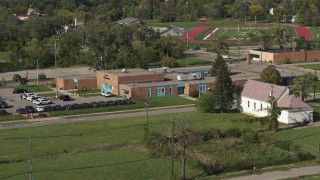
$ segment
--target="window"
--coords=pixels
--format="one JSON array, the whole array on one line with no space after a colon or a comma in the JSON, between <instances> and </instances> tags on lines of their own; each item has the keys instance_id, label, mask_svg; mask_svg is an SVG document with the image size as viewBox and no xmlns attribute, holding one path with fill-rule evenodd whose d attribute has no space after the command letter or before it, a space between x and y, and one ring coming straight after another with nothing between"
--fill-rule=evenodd
<instances>
[{"instance_id":1,"label":"window","mask_svg":"<svg viewBox=\"0 0 320 180\"><path fill-rule=\"evenodd\" d=\"M157 89L157 94L164 94L165 93L165 89L163 88L159 89Z\"/></svg>"},{"instance_id":2,"label":"window","mask_svg":"<svg viewBox=\"0 0 320 180\"><path fill-rule=\"evenodd\" d=\"M254 101L254 109L256 109L256 103Z\"/></svg>"},{"instance_id":3,"label":"window","mask_svg":"<svg viewBox=\"0 0 320 180\"><path fill-rule=\"evenodd\" d=\"M151 87L148 87L148 97L149 99L152 95L152 91Z\"/></svg>"},{"instance_id":4,"label":"window","mask_svg":"<svg viewBox=\"0 0 320 180\"><path fill-rule=\"evenodd\" d=\"M173 86L171 84L169 90L170 96L173 95Z\"/></svg>"},{"instance_id":5,"label":"window","mask_svg":"<svg viewBox=\"0 0 320 180\"><path fill-rule=\"evenodd\" d=\"M200 93L205 93L206 91L206 86L200 86L199 89Z\"/></svg>"},{"instance_id":6,"label":"window","mask_svg":"<svg viewBox=\"0 0 320 180\"><path fill-rule=\"evenodd\" d=\"M248 107L250 107L250 102L248 100Z\"/></svg>"},{"instance_id":7,"label":"window","mask_svg":"<svg viewBox=\"0 0 320 180\"><path fill-rule=\"evenodd\" d=\"M261 103L260 105L260 109L262 112L263 107Z\"/></svg>"}]
</instances>

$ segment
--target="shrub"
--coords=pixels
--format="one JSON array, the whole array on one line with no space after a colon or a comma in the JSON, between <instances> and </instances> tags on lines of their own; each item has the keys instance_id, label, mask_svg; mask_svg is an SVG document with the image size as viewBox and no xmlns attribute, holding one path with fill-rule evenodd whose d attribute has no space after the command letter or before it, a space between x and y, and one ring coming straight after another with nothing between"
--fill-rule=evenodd
<instances>
[{"instance_id":1,"label":"shrub","mask_svg":"<svg viewBox=\"0 0 320 180\"><path fill-rule=\"evenodd\" d=\"M201 95L201 96L197 102L197 106L198 110L204 113L210 113L215 111L216 104L215 103L213 94L210 93L208 94Z\"/></svg>"},{"instance_id":2,"label":"shrub","mask_svg":"<svg viewBox=\"0 0 320 180\"><path fill-rule=\"evenodd\" d=\"M245 131L241 133L241 139L246 143L259 143L259 135L255 132L251 130L249 131Z\"/></svg>"},{"instance_id":3,"label":"shrub","mask_svg":"<svg viewBox=\"0 0 320 180\"><path fill-rule=\"evenodd\" d=\"M233 137L237 138L241 137L241 132L239 128L230 128L226 130L225 129L224 135L225 133L225 137Z\"/></svg>"},{"instance_id":4,"label":"shrub","mask_svg":"<svg viewBox=\"0 0 320 180\"><path fill-rule=\"evenodd\" d=\"M45 74L44 73L40 73L38 76L38 79L41 80L46 80L47 78Z\"/></svg>"},{"instance_id":5,"label":"shrub","mask_svg":"<svg viewBox=\"0 0 320 180\"><path fill-rule=\"evenodd\" d=\"M194 97L199 97L199 91L198 90L194 90L190 92L189 95L189 96Z\"/></svg>"},{"instance_id":6,"label":"shrub","mask_svg":"<svg viewBox=\"0 0 320 180\"><path fill-rule=\"evenodd\" d=\"M211 175L215 175L219 174L223 172L225 168L224 168L223 164L220 163L216 161L212 161L207 164L203 164L205 163L199 162L199 163L202 168L202 169L206 174Z\"/></svg>"},{"instance_id":7,"label":"shrub","mask_svg":"<svg viewBox=\"0 0 320 180\"><path fill-rule=\"evenodd\" d=\"M291 64L291 62L289 58L287 57L286 57L283 63L286 64Z\"/></svg>"},{"instance_id":8,"label":"shrub","mask_svg":"<svg viewBox=\"0 0 320 180\"><path fill-rule=\"evenodd\" d=\"M18 82L22 77L18 74L14 74L12 78L13 81Z\"/></svg>"}]
</instances>

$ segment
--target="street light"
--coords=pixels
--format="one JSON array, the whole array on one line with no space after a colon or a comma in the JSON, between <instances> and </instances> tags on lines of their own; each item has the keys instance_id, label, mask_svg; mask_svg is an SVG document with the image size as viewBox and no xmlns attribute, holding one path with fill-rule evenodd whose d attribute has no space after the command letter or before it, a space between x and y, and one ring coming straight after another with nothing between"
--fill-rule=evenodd
<instances>
[{"instance_id":1,"label":"street light","mask_svg":"<svg viewBox=\"0 0 320 180\"><path fill-rule=\"evenodd\" d=\"M149 104L148 103L144 103L144 104L146 107L146 124L148 128L148 112Z\"/></svg>"}]
</instances>

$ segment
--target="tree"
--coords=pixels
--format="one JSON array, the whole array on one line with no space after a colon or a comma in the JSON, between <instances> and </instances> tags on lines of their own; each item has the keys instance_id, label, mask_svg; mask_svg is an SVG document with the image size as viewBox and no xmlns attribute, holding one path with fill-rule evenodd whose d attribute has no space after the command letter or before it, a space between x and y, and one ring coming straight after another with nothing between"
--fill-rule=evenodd
<instances>
[{"instance_id":1,"label":"tree","mask_svg":"<svg viewBox=\"0 0 320 180\"><path fill-rule=\"evenodd\" d=\"M175 58L171 57L164 56L161 60L161 65L164 67L168 67L173 68L178 67L179 64Z\"/></svg>"},{"instance_id":2,"label":"tree","mask_svg":"<svg viewBox=\"0 0 320 180\"><path fill-rule=\"evenodd\" d=\"M179 125L177 134L176 135L175 146L179 156L180 156L182 168L180 169L182 170L181 175L181 180L185 180L186 179L185 174L185 168L187 156L187 150L191 148L192 146L196 145L199 140L199 138L196 132L192 129L191 128L188 122L184 117L181 121L178 121L178 125Z\"/></svg>"},{"instance_id":3,"label":"tree","mask_svg":"<svg viewBox=\"0 0 320 180\"><path fill-rule=\"evenodd\" d=\"M219 54L216 60L216 61L218 69L217 70L217 77L215 82L214 99L216 103L216 108L220 110L221 114L222 113L230 109L233 103L233 91L234 93L233 84L230 75L230 70L228 66L220 55Z\"/></svg>"},{"instance_id":4,"label":"tree","mask_svg":"<svg viewBox=\"0 0 320 180\"><path fill-rule=\"evenodd\" d=\"M281 112L277 105L277 103L276 99L272 96L270 96L268 101L270 104L270 108L268 110L268 114L267 118L268 122L268 129L274 131L278 131L278 127L279 123L278 121L278 117Z\"/></svg>"},{"instance_id":5,"label":"tree","mask_svg":"<svg viewBox=\"0 0 320 180\"><path fill-rule=\"evenodd\" d=\"M280 85L281 83L281 77L279 71L277 71L277 69L270 65L269 66L265 68L262 72L260 76L260 81L263 82L273 84Z\"/></svg>"},{"instance_id":6,"label":"tree","mask_svg":"<svg viewBox=\"0 0 320 180\"><path fill-rule=\"evenodd\" d=\"M319 88L319 84L317 76L315 74L307 73L309 74L305 74L302 76L298 77L293 80L294 85L291 87L291 91L295 92L299 91L303 97L301 97L302 99L306 96L308 96L307 87L308 87L312 88L313 92L313 97L315 100L315 93L318 88Z\"/></svg>"},{"instance_id":7,"label":"tree","mask_svg":"<svg viewBox=\"0 0 320 180\"><path fill-rule=\"evenodd\" d=\"M201 96L197 102L197 107L200 112L207 113L211 113L215 111L215 107L216 107L213 94L211 93L207 93L209 94L205 94L201 95Z\"/></svg>"},{"instance_id":8,"label":"tree","mask_svg":"<svg viewBox=\"0 0 320 180\"><path fill-rule=\"evenodd\" d=\"M212 47L212 51L216 53L218 55L228 54L229 46L226 42L227 37L223 35L218 36L215 40L214 38L214 43Z\"/></svg>"}]
</instances>

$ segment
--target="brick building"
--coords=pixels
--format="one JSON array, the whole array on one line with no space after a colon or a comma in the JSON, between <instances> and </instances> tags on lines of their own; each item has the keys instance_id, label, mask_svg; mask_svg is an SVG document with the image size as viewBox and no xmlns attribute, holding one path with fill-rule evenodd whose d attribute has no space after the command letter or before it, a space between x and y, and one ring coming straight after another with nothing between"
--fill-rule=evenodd
<instances>
[{"instance_id":1,"label":"brick building","mask_svg":"<svg viewBox=\"0 0 320 180\"><path fill-rule=\"evenodd\" d=\"M315 61L320 59L320 50L315 50L295 51L285 51L281 50L275 51L266 51L254 50L250 50L247 57L247 61L250 62L251 60L258 61L262 61L277 64L281 64L286 62L287 61L295 63L302 62L306 62Z\"/></svg>"},{"instance_id":2,"label":"brick building","mask_svg":"<svg viewBox=\"0 0 320 180\"><path fill-rule=\"evenodd\" d=\"M129 98L142 99L156 97L169 96L183 94L189 95L191 92L196 90L203 94L207 93L207 91L214 88L214 78L209 77L209 72L208 67L195 67L193 68L178 68L167 71L163 68L159 68L147 70L141 69L135 69L113 70L99 71L96 73L97 81L97 87L102 89L102 91L109 92L116 95ZM187 77L183 80L179 80L178 76L181 77Z\"/></svg>"},{"instance_id":3,"label":"brick building","mask_svg":"<svg viewBox=\"0 0 320 180\"><path fill-rule=\"evenodd\" d=\"M57 77L57 86L59 90L66 90L77 89L81 90L86 88L87 89L96 89L97 87L97 82L96 78L94 74L90 74L86 75L79 75L71 76Z\"/></svg>"}]
</instances>

